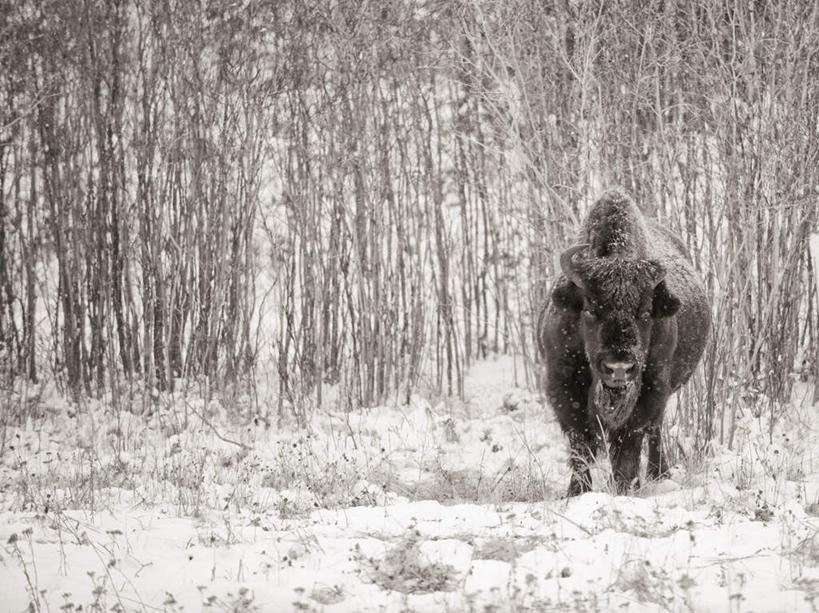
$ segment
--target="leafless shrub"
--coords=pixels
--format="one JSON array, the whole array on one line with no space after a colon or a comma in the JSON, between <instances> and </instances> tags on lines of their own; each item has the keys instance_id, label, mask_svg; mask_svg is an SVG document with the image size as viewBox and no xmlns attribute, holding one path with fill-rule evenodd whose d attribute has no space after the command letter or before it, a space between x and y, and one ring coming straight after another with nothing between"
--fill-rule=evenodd
<instances>
[{"instance_id":1,"label":"leafless shrub","mask_svg":"<svg viewBox=\"0 0 819 613\"><path fill-rule=\"evenodd\" d=\"M816 276L806 242L817 227L817 47L819 8L799 2L715 3L700 0L652 5L636 12L628 3L543 3L531 1L385 2L163 3L77 3L1 1L0 218L0 373L5 390L17 379L56 378L76 395L110 392L115 400L132 396L136 381L146 390L173 386L180 377L214 389L251 383L261 356L273 358L280 414L301 416L334 386L342 406L370 405L417 390L422 374L440 393L461 394L468 364L491 351L521 353L530 382L540 370L531 341L533 320L555 276L554 256L572 239L579 216L601 187L619 182L684 238L713 298L714 332L702 369L682 396L675 419L701 446L715 438L730 444L738 411L763 401L770 412L789 396L794 367L805 377L817 377Z\"/></svg>"}]
</instances>

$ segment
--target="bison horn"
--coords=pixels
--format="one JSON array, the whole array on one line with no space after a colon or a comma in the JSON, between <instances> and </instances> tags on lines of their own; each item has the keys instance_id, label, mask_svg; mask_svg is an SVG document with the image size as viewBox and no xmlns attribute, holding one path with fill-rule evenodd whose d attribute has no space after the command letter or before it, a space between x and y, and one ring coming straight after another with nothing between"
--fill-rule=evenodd
<instances>
[{"instance_id":1,"label":"bison horn","mask_svg":"<svg viewBox=\"0 0 819 613\"><path fill-rule=\"evenodd\" d=\"M577 286L581 288L584 286L582 279L576 270L573 258L577 253L585 249L590 245L586 244L579 244L571 247L564 252L563 253L560 258L560 265L563 272L569 280Z\"/></svg>"}]
</instances>

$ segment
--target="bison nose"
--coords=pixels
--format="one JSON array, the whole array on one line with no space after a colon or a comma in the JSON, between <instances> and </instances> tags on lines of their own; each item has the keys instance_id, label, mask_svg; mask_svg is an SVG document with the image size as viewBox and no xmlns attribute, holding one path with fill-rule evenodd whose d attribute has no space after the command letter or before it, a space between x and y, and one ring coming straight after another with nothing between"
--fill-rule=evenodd
<instances>
[{"instance_id":1,"label":"bison nose","mask_svg":"<svg viewBox=\"0 0 819 613\"><path fill-rule=\"evenodd\" d=\"M636 364L631 361L604 361L602 363L602 368L605 384L616 387L626 386L636 375Z\"/></svg>"}]
</instances>

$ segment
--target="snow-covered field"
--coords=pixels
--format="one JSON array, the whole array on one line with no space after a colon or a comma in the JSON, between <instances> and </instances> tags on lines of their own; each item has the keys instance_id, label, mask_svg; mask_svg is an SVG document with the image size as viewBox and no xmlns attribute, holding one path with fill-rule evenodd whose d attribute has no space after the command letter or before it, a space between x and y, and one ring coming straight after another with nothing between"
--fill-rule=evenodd
<instances>
[{"instance_id":1,"label":"snow-covered field","mask_svg":"<svg viewBox=\"0 0 819 613\"><path fill-rule=\"evenodd\" d=\"M48 390L39 399L42 417L21 429L7 428L0 470L0 611L487 611L809 611L819 609L819 408L808 403L809 391L801 387L770 430L766 418L742 415L733 451L718 447L704 460L673 468L673 479L652 485L633 498L608 494L604 460L595 469L595 492L567 501L560 498L567 486L566 445L551 414L534 393L514 386L512 358L493 358L475 365L466 380L467 400L413 398L409 406L393 405L347 413L326 408L315 411L308 428L268 426L261 418L230 426L225 406L201 401L196 394L159 396L150 414L112 409L103 401L77 409Z\"/></svg>"}]
</instances>

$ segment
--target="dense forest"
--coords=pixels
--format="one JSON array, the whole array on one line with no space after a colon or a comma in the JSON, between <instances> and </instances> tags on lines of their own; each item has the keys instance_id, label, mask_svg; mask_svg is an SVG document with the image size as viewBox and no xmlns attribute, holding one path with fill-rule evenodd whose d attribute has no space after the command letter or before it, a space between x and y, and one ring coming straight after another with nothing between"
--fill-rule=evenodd
<instances>
[{"instance_id":1,"label":"dense forest","mask_svg":"<svg viewBox=\"0 0 819 613\"><path fill-rule=\"evenodd\" d=\"M490 351L519 354L525 379L535 384L539 367L531 329L555 276L557 254L574 239L579 217L602 189L615 183L628 189L643 208L683 236L712 301L715 328L695 383L685 393L676 419L698 440L731 441L735 411L751 405L772 411L789 396L792 379L819 375L818 276L807 245L819 222L819 6L806 0L644 2L575 0L356 1L276 0L0 0L0 373L5 419L23 418L28 405L13 401L20 382L56 381L71 397L110 394L115 403L186 381L252 389L262 380L277 390L275 412L303 415L334 385L344 406L366 406L419 391L458 395L467 366Z\"/></svg>"}]
</instances>

